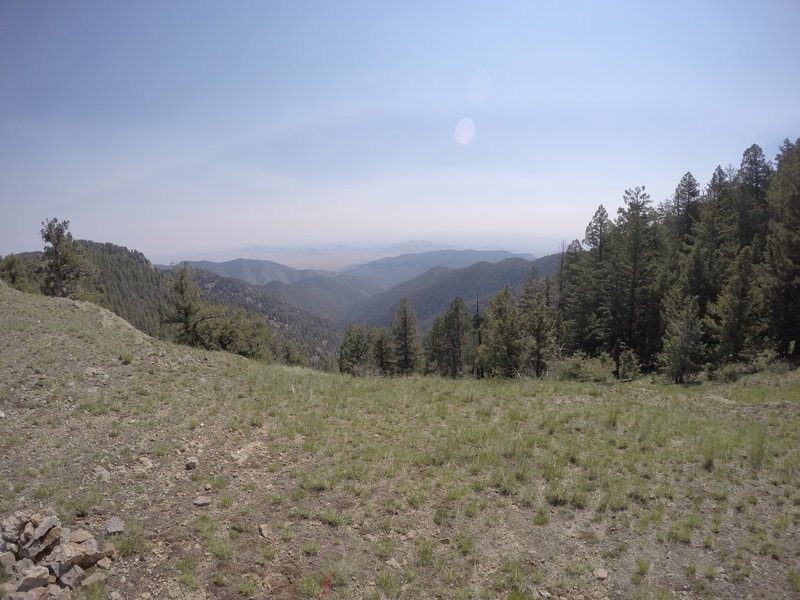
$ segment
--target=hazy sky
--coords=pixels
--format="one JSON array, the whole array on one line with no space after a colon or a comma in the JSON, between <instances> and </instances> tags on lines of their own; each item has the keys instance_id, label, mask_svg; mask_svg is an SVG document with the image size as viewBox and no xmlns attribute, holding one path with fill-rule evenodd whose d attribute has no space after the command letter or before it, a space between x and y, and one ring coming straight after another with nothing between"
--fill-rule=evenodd
<instances>
[{"instance_id":1,"label":"hazy sky","mask_svg":"<svg viewBox=\"0 0 800 600\"><path fill-rule=\"evenodd\" d=\"M800 137L800 1L556 2L178 1L138 2L2 0L0 14L0 254L42 248L38 230L44 218L70 219L74 236L126 245L162 262L198 252L252 245L359 245L421 239L472 247L496 246L547 255L563 240L580 239L595 209L602 202L614 217L625 189L644 184L656 203L668 198L686 170L705 185L717 164L739 166L743 150L757 142L772 159L782 139Z\"/></svg>"}]
</instances>

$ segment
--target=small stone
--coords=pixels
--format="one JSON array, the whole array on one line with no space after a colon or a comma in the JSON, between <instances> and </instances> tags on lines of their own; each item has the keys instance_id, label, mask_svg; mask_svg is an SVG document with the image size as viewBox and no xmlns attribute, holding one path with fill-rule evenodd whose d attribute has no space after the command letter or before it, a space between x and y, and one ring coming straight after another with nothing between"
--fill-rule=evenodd
<instances>
[{"instance_id":1,"label":"small stone","mask_svg":"<svg viewBox=\"0 0 800 600\"><path fill-rule=\"evenodd\" d=\"M42 566L35 566L28 569L22 574L22 578L17 585L17 591L22 592L32 590L36 588L47 586L48 582L49 572L47 568Z\"/></svg>"},{"instance_id":2,"label":"small stone","mask_svg":"<svg viewBox=\"0 0 800 600\"><path fill-rule=\"evenodd\" d=\"M259 533L261 537L266 538L268 537L270 529L268 524L264 523L259 526Z\"/></svg>"},{"instance_id":3,"label":"small stone","mask_svg":"<svg viewBox=\"0 0 800 600\"><path fill-rule=\"evenodd\" d=\"M68 541L76 543L81 543L93 537L93 536L88 530L80 528L75 530L71 532L68 538Z\"/></svg>"},{"instance_id":4,"label":"small stone","mask_svg":"<svg viewBox=\"0 0 800 600\"><path fill-rule=\"evenodd\" d=\"M97 567L101 569L106 570L110 569L110 568L112 564L112 560L108 557L107 556L97 562Z\"/></svg>"},{"instance_id":5,"label":"small stone","mask_svg":"<svg viewBox=\"0 0 800 600\"><path fill-rule=\"evenodd\" d=\"M0 568L2 568L6 575L12 575L14 566L16 563L16 558L13 552L5 552L0 555Z\"/></svg>"},{"instance_id":6,"label":"small stone","mask_svg":"<svg viewBox=\"0 0 800 600\"><path fill-rule=\"evenodd\" d=\"M198 466L198 459L195 457L188 457L185 464L185 469L188 470L193 470L197 468Z\"/></svg>"},{"instance_id":7,"label":"small stone","mask_svg":"<svg viewBox=\"0 0 800 600\"><path fill-rule=\"evenodd\" d=\"M105 582L107 578L106 574L99 572L94 572L83 580L81 583L81 587L87 587L95 583L101 582Z\"/></svg>"},{"instance_id":8,"label":"small stone","mask_svg":"<svg viewBox=\"0 0 800 600\"><path fill-rule=\"evenodd\" d=\"M211 496L197 496L193 502L194 506L199 507L207 506L211 504Z\"/></svg>"},{"instance_id":9,"label":"small stone","mask_svg":"<svg viewBox=\"0 0 800 600\"><path fill-rule=\"evenodd\" d=\"M210 491L212 489L212 485L210 483L206 483L204 487L204 488L206 491Z\"/></svg>"},{"instance_id":10,"label":"small stone","mask_svg":"<svg viewBox=\"0 0 800 600\"><path fill-rule=\"evenodd\" d=\"M105 533L106 536L110 535L119 534L124 532L124 523L118 517L114 516L108 522L106 526Z\"/></svg>"},{"instance_id":11,"label":"small stone","mask_svg":"<svg viewBox=\"0 0 800 600\"><path fill-rule=\"evenodd\" d=\"M58 577L59 581L65 586L71 588L77 587L86 576L85 571L80 566L76 564Z\"/></svg>"},{"instance_id":12,"label":"small stone","mask_svg":"<svg viewBox=\"0 0 800 600\"><path fill-rule=\"evenodd\" d=\"M594 570L593 574L597 580L605 580L607 579L609 575L607 570L605 569L599 568Z\"/></svg>"},{"instance_id":13,"label":"small stone","mask_svg":"<svg viewBox=\"0 0 800 600\"><path fill-rule=\"evenodd\" d=\"M539 595L543 598L551 598L552 596L552 594L545 590L539 590Z\"/></svg>"},{"instance_id":14,"label":"small stone","mask_svg":"<svg viewBox=\"0 0 800 600\"><path fill-rule=\"evenodd\" d=\"M30 569L36 566L34 562L28 558L25 558L18 561L14 567L17 574L17 576L21 576L25 572Z\"/></svg>"},{"instance_id":15,"label":"small stone","mask_svg":"<svg viewBox=\"0 0 800 600\"><path fill-rule=\"evenodd\" d=\"M396 570L401 571L402 569L402 565L394 558L390 558L386 563L387 566Z\"/></svg>"}]
</instances>

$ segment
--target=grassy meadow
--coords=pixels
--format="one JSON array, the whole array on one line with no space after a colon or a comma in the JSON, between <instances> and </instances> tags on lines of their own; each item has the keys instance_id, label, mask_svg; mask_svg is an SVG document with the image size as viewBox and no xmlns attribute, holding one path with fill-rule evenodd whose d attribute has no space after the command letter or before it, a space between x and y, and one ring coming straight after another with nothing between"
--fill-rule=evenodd
<instances>
[{"instance_id":1,"label":"grassy meadow","mask_svg":"<svg viewBox=\"0 0 800 600\"><path fill-rule=\"evenodd\" d=\"M83 524L99 534L110 516L120 516L127 528L115 541L120 554L105 583L79 592L87 598L193 598L445 598L449 599L618 598L800 598L800 371L750 375L730 384L664 385L645 379L619 384L583 384L544 380L483 381L428 378L357 378L247 361L230 355L198 351L153 340L95 305L22 294L0 286L0 516L19 509L54 510L67 524ZM197 457L197 469L186 470L187 458ZM195 506L197 496L209 496L209 505Z\"/></svg>"}]
</instances>

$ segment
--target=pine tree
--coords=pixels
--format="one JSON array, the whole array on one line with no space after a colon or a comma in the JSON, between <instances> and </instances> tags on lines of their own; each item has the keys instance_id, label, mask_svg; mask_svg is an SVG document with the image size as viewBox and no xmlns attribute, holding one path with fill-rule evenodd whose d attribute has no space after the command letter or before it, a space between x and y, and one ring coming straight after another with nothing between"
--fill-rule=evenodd
<instances>
[{"instance_id":1,"label":"pine tree","mask_svg":"<svg viewBox=\"0 0 800 600\"><path fill-rule=\"evenodd\" d=\"M485 315L483 334L483 343L479 348L481 364L488 375L506 377L514 377L519 375L522 369L522 341L521 322L519 310L508 285L491 299Z\"/></svg>"},{"instance_id":2,"label":"pine tree","mask_svg":"<svg viewBox=\"0 0 800 600\"><path fill-rule=\"evenodd\" d=\"M352 324L348 324L343 331L338 360L338 364L340 372L352 375L362 375L366 374L370 362L371 340L371 332L369 327L364 325L357 326Z\"/></svg>"},{"instance_id":3,"label":"pine tree","mask_svg":"<svg viewBox=\"0 0 800 600\"><path fill-rule=\"evenodd\" d=\"M767 247L767 257L768 286L770 301L770 320L772 337L776 340L778 352L785 356L800 356L800 137L795 143L785 140L776 159L777 169L769 190L771 217L768 230Z\"/></svg>"},{"instance_id":4,"label":"pine tree","mask_svg":"<svg viewBox=\"0 0 800 600\"><path fill-rule=\"evenodd\" d=\"M372 363L379 374L386 376L392 375L394 371L394 350L390 330L384 326L373 330L372 337Z\"/></svg>"},{"instance_id":5,"label":"pine tree","mask_svg":"<svg viewBox=\"0 0 800 600\"><path fill-rule=\"evenodd\" d=\"M0 278L14 288L18 290L27 292L32 291L32 286L24 263L19 255L12 253L0 260Z\"/></svg>"},{"instance_id":6,"label":"pine tree","mask_svg":"<svg viewBox=\"0 0 800 600\"><path fill-rule=\"evenodd\" d=\"M696 296L690 296L686 294L687 283L683 282L674 285L666 301L664 320L666 324L666 330L663 342L663 348L658 360L665 374L676 383L683 383L686 377L690 377L700 371L705 348L702 342L703 328Z\"/></svg>"},{"instance_id":7,"label":"pine tree","mask_svg":"<svg viewBox=\"0 0 800 600\"><path fill-rule=\"evenodd\" d=\"M764 298L753 262L753 253L748 245L740 251L731 267L731 275L716 302L709 306L709 325L715 339L717 360L721 363L729 363L752 360L757 350L766 326L764 318Z\"/></svg>"},{"instance_id":8,"label":"pine tree","mask_svg":"<svg viewBox=\"0 0 800 600\"><path fill-rule=\"evenodd\" d=\"M613 225L604 206L601 204L595 212L591 221L586 228L583 243L590 248L590 252L594 255L595 259L598 264L602 263L604 258L604 253L610 231Z\"/></svg>"},{"instance_id":9,"label":"pine tree","mask_svg":"<svg viewBox=\"0 0 800 600\"><path fill-rule=\"evenodd\" d=\"M392 331L395 353L395 368L397 373L401 375L408 375L414 372L418 365L420 349L417 334L417 317L409 298L403 298L393 316Z\"/></svg>"},{"instance_id":10,"label":"pine tree","mask_svg":"<svg viewBox=\"0 0 800 600\"><path fill-rule=\"evenodd\" d=\"M754 144L744 152L740 168L736 179L735 198L735 203L737 211L737 228L740 248L746 246L751 246L755 255L758 260L763 248L769 215L768 189L772 173L772 167L765 158L762 150L758 145Z\"/></svg>"},{"instance_id":11,"label":"pine tree","mask_svg":"<svg viewBox=\"0 0 800 600\"><path fill-rule=\"evenodd\" d=\"M42 263L40 270L44 276L43 283L43 292L47 295L65 297L75 296L80 290L82 285L94 272L69 231L69 220L60 221L55 218L42 222L41 236L43 241L47 244L44 249Z\"/></svg>"},{"instance_id":12,"label":"pine tree","mask_svg":"<svg viewBox=\"0 0 800 600\"><path fill-rule=\"evenodd\" d=\"M472 330L472 324L468 314L466 304L461 297L456 297L449 306L443 318L443 340L442 367L439 371L444 375L455 378L461 375L465 367L471 360L471 346L470 342Z\"/></svg>"},{"instance_id":13,"label":"pine tree","mask_svg":"<svg viewBox=\"0 0 800 600\"><path fill-rule=\"evenodd\" d=\"M541 377L546 371L555 327L554 308L550 305L549 294L549 281L539 278L534 269L523 287L520 303L521 313L521 322L525 360L529 364L533 374L537 377Z\"/></svg>"}]
</instances>

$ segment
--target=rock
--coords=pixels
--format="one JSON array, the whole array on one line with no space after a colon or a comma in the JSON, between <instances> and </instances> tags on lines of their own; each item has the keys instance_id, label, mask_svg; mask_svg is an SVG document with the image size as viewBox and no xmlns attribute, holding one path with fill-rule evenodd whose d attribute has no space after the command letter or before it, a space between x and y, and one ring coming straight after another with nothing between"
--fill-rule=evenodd
<instances>
[{"instance_id":1,"label":"rock","mask_svg":"<svg viewBox=\"0 0 800 600\"><path fill-rule=\"evenodd\" d=\"M185 469L188 470L193 470L197 468L198 466L198 459L195 457L188 457L185 463Z\"/></svg>"},{"instance_id":2,"label":"rock","mask_svg":"<svg viewBox=\"0 0 800 600\"><path fill-rule=\"evenodd\" d=\"M16 563L16 555L12 552L8 551L0 554L0 568L2 568L6 575L12 575L14 567Z\"/></svg>"},{"instance_id":3,"label":"rock","mask_svg":"<svg viewBox=\"0 0 800 600\"><path fill-rule=\"evenodd\" d=\"M34 523L30 521L25 524L22 532L19 537L19 543L24 546L33 539L33 536L36 530Z\"/></svg>"},{"instance_id":4,"label":"rock","mask_svg":"<svg viewBox=\"0 0 800 600\"><path fill-rule=\"evenodd\" d=\"M87 587L95 583L100 582L105 582L107 578L106 574L98 572L94 572L83 580L81 583L81 587Z\"/></svg>"},{"instance_id":5,"label":"rock","mask_svg":"<svg viewBox=\"0 0 800 600\"><path fill-rule=\"evenodd\" d=\"M105 533L106 536L117 534L124 532L124 523L118 517L114 516L108 522L106 526Z\"/></svg>"},{"instance_id":6,"label":"rock","mask_svg":"<svg viewBox=\"0 0 800 600\"><path fill-rule=\"evenodd\" d=\"M65 586L71 588L75 588L82 582L86 575L84 570L80 566L76 564L58 577L59 581Z\"/></svg>"},{"instance_id":7,"label":"rock","mask_svg":"<svg viewBox=\"0 0 800 600\"><path fill-rule=\"evenodd\" d=\"M545 590L539 590L539 595L543 598L551 598L552 596L552 594Z\"/></svg>"},{"instance_id":8,"label":"rock","mask_svg":"<svg viewBox=\"0 0 800 600\"><path fill-rule=\"evenodd\" d=\"M259 533L261 537L266 538L269 536L270 529L268 524L264 523L259 526Z\"/></svg>"},{"instance_id":9,"label":"rock","mask_svg":"<svg viewBox=\"0 0 800 600\"><path fill-rule=\"evenodd\" d=\"M112 561L108 556L106 556L97 562L96 565L99 569L107 570L111 567Z\"/></svg>"},{"instance_id":10,"label":"rock","mask_svg":"<svg viewBox=\"0 0 800 600\"><path fill-rule=\"evenodd\" d=\"M199 507L207 506L211 504L211 497L207 496L197 496L193 502L194 506Z\"/></svg>"},{"instance_id":11,"label":"rock","mask_svg":"<svg viewBox=\"0 0 800 600\"><path fill-rule=\"evenodd\" d=\"M386 565L391 568L401 571L402 569L402 565L394 558L389 558L391 559L387 560Z\"/></svg>"},{"instance_id":12,"label":"rock","mask_svg":"<svg viewBox=\"0 0 800 600\"><path fill-rule=\"evenodd\" d=\"M0 534L4 540L14 543L18 542L23 531L30 518L30 514L21 511L17 511L4 519L0 524Z\"/></svg>"},{"instance_id":13,"label":"rock","mask_svg":"<svg viewBox=\"0 0 800 600\"><path fill-rule=\"evenodd\" d=\"M68 541L76 543L81 543L89 539L93 538L93 536L90 532L83 528L72 531L68 537Z\"/></svg>"},{"instance_id":14,"label":"rock","mask_svg":"<svg viewBox=\"0 0 800 600\"><path fill-rule=\"evenodd\" d=\"M43 566L34 566L23 572L20 580L17 585L17 591L23 592L35 589L35 588L44 587L48 585L49 572L47 568Z\"/></svg>"},{"instance_id":15,"label":"rock","mask_svg":"<svg viewBox=\"0 0 800 600\"><path fill-rule=\"evenodd\" d=\"M48 548L57 542L60 538L62 530L59 520L54 516L48 516L40 521L40 523L35 530L32 539L24 547L25 554L30 558L34 558Z\"/></svg>"},{"instance_id":16,"label":"rock","mask_svg":"<svg viewBox=\"0 0 800 600\"><path fill-rule=\"evenodd\" d=\"M609 575L607 570L606 569L598 568L593 571L593 574L597 580L605 580L607 579Z\"/></svg>"},{"instance_id":17,"label":"rock","mask_svg":"<svg viewBox=\"0 0 800 600\"><path fill-rule=\"evenodd\" d=\"M26 571L35 566L35 564L31 559L27 558L23 558L17 562L14 568L18 577L22 575Z\"/></svg>"},{"instance_id":18,"label":"rock","mask_svg":"<svg viewBox=\"0 0 800 600\"><path fill-rule=\"evenodd\" d=\"M37 600L36 595L31 591L21 592L23 591L16 591L3 596L3 600Z\"/></svg>"}]
</instances>

